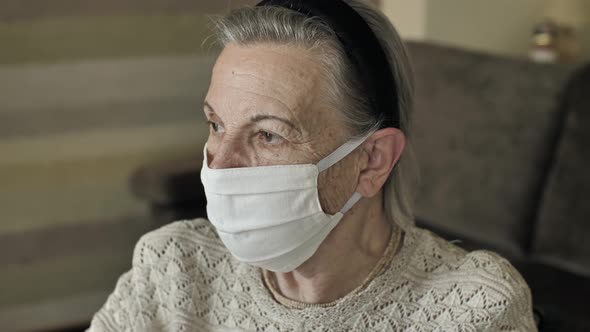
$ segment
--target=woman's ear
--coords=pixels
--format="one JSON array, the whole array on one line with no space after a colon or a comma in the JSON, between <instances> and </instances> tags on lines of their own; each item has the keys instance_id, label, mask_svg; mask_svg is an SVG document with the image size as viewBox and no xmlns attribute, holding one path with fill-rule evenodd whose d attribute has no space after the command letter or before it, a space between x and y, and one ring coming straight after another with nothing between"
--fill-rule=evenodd
<instances>
[{"instance_id":1,"label":"woman's ear","mask_svg":"<svg viewBox=\"0 0 590 332\"><path fill-rule=\"evenodd\" d=\"M367 140L363 146L365 157L367 161L365 167L360 170L359 179L356 191L366 197L373 197L379 192L387 180L393 168L398 161L404 149L406 141L406 137L402 131L396 128L384 128L373 133Z\"/></svg>"}]
</instances>

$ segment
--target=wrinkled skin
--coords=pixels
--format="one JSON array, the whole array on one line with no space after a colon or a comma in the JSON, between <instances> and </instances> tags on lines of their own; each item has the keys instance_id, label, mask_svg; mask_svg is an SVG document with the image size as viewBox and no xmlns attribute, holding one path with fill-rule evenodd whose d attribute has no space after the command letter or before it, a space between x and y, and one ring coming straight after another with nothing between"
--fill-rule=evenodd
<instances>
[{"instance_id":1,"label":"wrinkled skin","mask_svg":"<svg viewBox=\"0 0 590 332\"><path fill-rule=\"evenodd\" d=\"M322 82L319 69L313 58L303 48L293 52L293 47L261 46L244 48L229 44L219 58L213 70L212 82L206 100L209 107L204 107L209 120L217 124L213 129L208 143L210 167L221 168L312 163L316 163L347 140L348 136L338 113L326 107L321 100ZM358 173L354 156L320 174L320 193L322 207L329 213L337 212L355 189L354 173ZM252 122L253 118L267 115L279 117L291 122L292 126L282 121L269 119ZM331 188L330 194L324 192L321 188ZM337 181L337 178L348 179L352 181Z\"/></svg>"},{"instance_id":2,"label":"wrinkled skin","mask_svg":"<svg viewBox=\"0 0 590 332\"><path fill-rule=\"evenodd\" d=\"M231 44L225 47L214 66L211 84L205 100L204 112L210 124L210 135L207 143L209 168L228 168L291 164L303 164L316 163L349 139L351 133L347 132L337 106L329 105L323 98L325 87L317 61L312 53L301 47L283 45L261 44L246 46ZM391 224L384 215L382 187L403 150L405 138L399 129L388 128L377 131L359 148L335 165L320 174L318 187L321 205L325 212L331 214L337 212L356 190L365 197L349 211L312 257L293 272L273 274L282 294L293 299L310 303L322 303L335 300L358 286L381 256L389 239Z\"/></svg>"}]
</instances>

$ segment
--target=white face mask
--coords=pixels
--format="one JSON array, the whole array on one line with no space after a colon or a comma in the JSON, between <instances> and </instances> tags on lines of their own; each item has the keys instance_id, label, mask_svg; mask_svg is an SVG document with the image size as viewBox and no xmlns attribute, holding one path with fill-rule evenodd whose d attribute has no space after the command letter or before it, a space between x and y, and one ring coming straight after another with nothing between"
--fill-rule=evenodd
<instances>
[{"instance_id":1,"label":"white face mask","mask_svg":"<svg viewBox=\"0 0 590 332\"><path fill-rule=\"evenodd\" d=\"M333 215L324 213L320 204L317 185L319 173L337 163L363 143L369 135L363 138L349 141L337 149L317 164L284 165L219 169L208 168L207 148L205 147L201 178L206 193L208 218L215 227L221 239L230 252L240 261L275 272L290 272L310 258L347 211L363 196L355 192L345 204L340 211Z\"/></svg>"}]
</instances>

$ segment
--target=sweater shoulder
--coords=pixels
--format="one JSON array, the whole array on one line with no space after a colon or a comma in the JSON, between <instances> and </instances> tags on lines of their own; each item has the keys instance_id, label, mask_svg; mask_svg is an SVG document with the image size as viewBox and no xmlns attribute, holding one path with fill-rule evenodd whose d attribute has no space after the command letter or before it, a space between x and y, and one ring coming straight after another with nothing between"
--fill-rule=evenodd
<instances>
[{"instance_id":1,"label":"sweater shoulder","mask_svg":"<svg viewBox=\"0 0 590 332\"><path fill-rule=\"evenodd\" d=\"M479 326L491 331L535 331L532 310L532 298L530 290L527 284L515 267L507 260L495 252L480 250L468 252L438 236L426 230L416 229L416 240L420 242L409 265L407 277L416 292L425 295L425 303L434 307L438 305L450 306L459 311L464 310L480 315Z\"/></svg>"},{"instance_id":2,"label":"sweater shoulder","mask_svg":"<svg viewBox=\"0 0 590 332\"><path fill-rule=\"evenodd\" d=\"M423 230L418 230L421 245L413 257L421 257L412 261L413 268L421 275L428 276L429 280L434 277L440 281L445 279L477 282L500 285L498 290L502 290L503 285L506 291L516 288L528 288L525 281L513 265L505 258L494 252L486 250L478 250L469 252L429 231Z\"/></svg>"},{"instance_id":3,"label":"sweater shoulder","mask_svg":"<svg viewBox=\"0 0 590 332\"><path fill-rule=\"evenodd\" d=\"M176 221L144 234L139 240L135 246L133 256L133 266L138 266L149 265L155 262L160 261L177 260L181 261L192 257L198 252L205 252L210 253L214 256L225 255L227 251L218 236L214 228L207 219L200 218L198 219Z\"/></svg>"},{"instance_id":4,"label":"sweater shoulder","mask_svg":"<svg viewBox=\"0 0 590 332\"><path fill-rule=\"evenodd\" d=\"M206 219L196 219L173 222L143 235L135 245L132 268L120 277L114 289L103 306L94 316L89 331L161 331L166 324L176 323L170 318L178 316L179 312L187 316L193 314L197 304L206 304L211 295L212 290L210 284L224 267L232 266L233 262L217 235L212 225ZM201 310L209 310L206 306Z\"/></svg>"}]
</instances>

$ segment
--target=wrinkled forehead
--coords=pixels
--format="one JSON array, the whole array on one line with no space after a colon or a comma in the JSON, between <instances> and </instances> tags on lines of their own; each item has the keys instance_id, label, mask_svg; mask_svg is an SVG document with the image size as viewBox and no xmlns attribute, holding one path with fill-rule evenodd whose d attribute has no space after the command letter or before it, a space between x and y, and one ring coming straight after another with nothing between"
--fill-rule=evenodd
<instances>
[{"instance_id":1,"label":"wrinkled forehead","mask_svg":"<svg viewBox=\"0 0 590 332\"><path fill-rule=\"evenodd\" d=\"M299 120L303 121L313 113L323 112L317 104L322 102L321 97L322 80L319 63L309 51L301 47L260 44L252 46L240 46L231 44L226 46L218 58L214 68L208 98L221 103L232 104L231 109L235 110L238 103L242 109L247 106L259 110L263 109L267 111L288 112Z\"/></svg>"}]
</instances>

